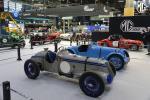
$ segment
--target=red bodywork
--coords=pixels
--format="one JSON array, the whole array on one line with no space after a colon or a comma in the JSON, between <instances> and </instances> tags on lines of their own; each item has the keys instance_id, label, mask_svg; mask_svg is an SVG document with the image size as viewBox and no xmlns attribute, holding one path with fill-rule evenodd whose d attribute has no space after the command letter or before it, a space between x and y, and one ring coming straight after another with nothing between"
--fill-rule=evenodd
<instances>
[{"instance_id":1,"label":"red bodywork","mask_svg":"<svg viewBox=\"0 0 150 100\"><path fill-rule=\"evenodd\" d=\"M59 32L56 32L52 33L47 36L47 40L53 40L59 37L61 33Z\"/></svg>"},{"instance_id":2,"label":"red bodywork","mask_svg":"<svg viewBox=\"0 0 150 100\"><path fill-rule=\"evenodd\" d=\"M45 34L42 36L36 35L31 37L31 39L33 43L34 46L36 43L42 44L46 42L50 42L54 40L60 36L60 32L56 32L49 34L45 35Z\"/></svg>"},{"instance_id":3,"label":"red bodywork","mask_svg":"<svg viewBox=\"0 0 150 100\"><path fill-rule=\"evenodd\" d=\"M136 45L137 47L137 49L139 49L143 48L143 42L139 40L136 40L126 39L119 35L119 36L112 35L110 36L106 39L104 39L100 41L98 41L98 44L101 46L106 46L110 47L121 48L129 49L132 47L130 46Z\"/></svg>"}]
</instances>

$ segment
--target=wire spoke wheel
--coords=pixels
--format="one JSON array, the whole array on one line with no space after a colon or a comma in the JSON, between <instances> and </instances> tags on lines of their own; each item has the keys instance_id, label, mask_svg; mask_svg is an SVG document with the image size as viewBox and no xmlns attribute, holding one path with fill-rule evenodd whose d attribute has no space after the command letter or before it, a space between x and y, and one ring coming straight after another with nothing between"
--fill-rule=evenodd
<instances>
[{"instance_id":1,"label":"wire spoke wheel","mask_svg":"<svg viewBox=\"0 0 150 100\"><path fill-rule=\"evenodd\" d=\"M33 79L37 78L38 77L40 73L40 69L38 65L33 61L29 59L29 60L26 61L24 67L25 74L26 74L28 78Z\"/></svg>"},{"instance_id":2,"label":"wire spoke wheel","mask_svg":"<svg viewBox=\"0 0 150 100\"><path fill-rule=\"evenodd\" d=\"M110 57L109 60L114 66L116 70L121 70L124 66L124 61L123 60L120 56L114 55Z\"/></svg>"},{"instance_id":3,"label":"wire spoke wheel","mask_svg":"<svg viewBox=\"0 0 150 100\"><path fill-rule=\"evenodd\" d=\"M93 97L97 97L101 95L104 91L105 86L103 81L100 76L97 75L97 74L90 72L88 72L84 74L80 77L79 82L80 87L83 92L88 96Z\"/></svg>"}]
</instances>

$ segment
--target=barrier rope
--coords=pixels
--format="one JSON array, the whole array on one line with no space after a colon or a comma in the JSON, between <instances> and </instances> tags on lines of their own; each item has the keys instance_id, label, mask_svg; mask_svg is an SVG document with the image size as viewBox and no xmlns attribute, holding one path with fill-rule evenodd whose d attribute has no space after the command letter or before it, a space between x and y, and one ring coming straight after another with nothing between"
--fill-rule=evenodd
<instances>
[{"instance_id":1,"label":"barrier rope","mask_svg":"<svg viewBox=\"0 0 150 100\"><path fill-rule=\"evenodd\" d=\"M0 59L0 61L3 61L16 58L18 57L9 57L11 58ZM34 55L32 54L27 54L25 55L21 55L23 56Z\"/></svg>"},{"instance_id":2,"label":"barrier rope","mask_svg":"<svg viewBox=\"0 0 150 100\"><path fill-rule=\"evenodd\" d=\"M35 100L33 98L29 97L24 94L17 91L11 88L10 89L11 91L15 93L28 100Z\"/></svg>"},{"instance_id":3,"label":"barrier rope","mask_svg":"<svg viewBox=\"0 0 150 100\"><path fill-rule=\"evenodd\" d=\"M5 49L7 50L0 50L0 53L10 52L15 51L17 50L12 49L14 50L10 49Z\"/></svg>"}]
</instances>

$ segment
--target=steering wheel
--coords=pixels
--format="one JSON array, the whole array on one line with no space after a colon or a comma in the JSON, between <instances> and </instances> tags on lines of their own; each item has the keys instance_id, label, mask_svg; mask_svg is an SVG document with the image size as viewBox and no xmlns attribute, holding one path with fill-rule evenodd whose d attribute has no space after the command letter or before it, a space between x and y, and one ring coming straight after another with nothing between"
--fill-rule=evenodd
<instances>
[{"instance_id":1,"label":"steering wheel","mask_svg":"<svg viewBox=\"0 0 150 100\"><path fill-rule=\"evenodd\" d=\"M62 46L60 47L59 47L56 54L59 55L65 50L66 50L66 47Z\"/></svg>"}]
</instances>

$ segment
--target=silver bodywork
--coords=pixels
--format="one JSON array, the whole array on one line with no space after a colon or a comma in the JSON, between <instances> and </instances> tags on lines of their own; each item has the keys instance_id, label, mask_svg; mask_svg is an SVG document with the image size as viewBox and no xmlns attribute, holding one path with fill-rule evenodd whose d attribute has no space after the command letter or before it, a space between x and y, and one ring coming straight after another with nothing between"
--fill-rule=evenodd
<instances>
[{"instance_id":1,"label":"silver bodywork","mask_svg":"<svg viewBox=\"0 0 150 100\"><path fill-rule=\"evenodd\" d=\"M107 84L107 76L110 75L113 77L115 76L111 67L108 61L101 59L95 58L91 58L80 56L74 54L70 54L67 50L62 50L56 54L56 58L54 62L52 63L48 62L47 58L46 58L49 51L48 50L44 50L44 51L39 52L30 58L34 61L40 66L40 70L45 71L56 73L60 74L58 75L63 75L67 77L73 78L77 78L77 79L83 74L87 72L91 72L95 73L101 77L106 84Z\"/></svg>"}]
</instances>

